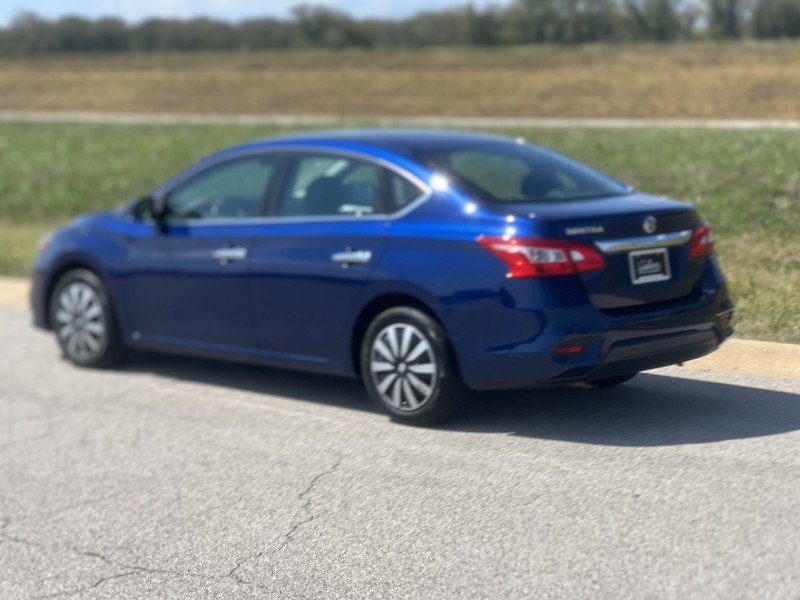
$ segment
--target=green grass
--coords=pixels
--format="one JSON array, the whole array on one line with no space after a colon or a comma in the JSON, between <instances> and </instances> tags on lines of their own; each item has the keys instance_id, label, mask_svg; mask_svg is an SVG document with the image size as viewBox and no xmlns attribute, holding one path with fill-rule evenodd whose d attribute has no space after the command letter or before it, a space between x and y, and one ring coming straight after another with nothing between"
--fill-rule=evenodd
<instances>
[{"instance_id":1,"label":"green grass","mask_svg":"<svg viewBox=\"0 0 800 600\"><path fill-rule=\"evenodd\" d=\"M11 224L4 222L0 222L0 275L7 275L24 276L29 274L31 261L38 241L51 227L43 224Z\"/></svg>"},{"instance_id":2,"label":"green grass","mask_svg":"<svg viewBox=\"0 0 800 600\"><path fill-rule=\"evenodd\" d=\"M737 305L737 332L741 337L800 343L800 136L793 132L762 131L644 130L554 130L524 131L500 131L559 149L652 193L691 200L716 227L718 253ZM145 126L0 124L0 274L23 274L28 270L38 236L43 232L81 212L116 206L133 196L143 194L160 181L200 157L223 146L281 132L275 128L252 126Z\"/></svg>"}]
</instances>

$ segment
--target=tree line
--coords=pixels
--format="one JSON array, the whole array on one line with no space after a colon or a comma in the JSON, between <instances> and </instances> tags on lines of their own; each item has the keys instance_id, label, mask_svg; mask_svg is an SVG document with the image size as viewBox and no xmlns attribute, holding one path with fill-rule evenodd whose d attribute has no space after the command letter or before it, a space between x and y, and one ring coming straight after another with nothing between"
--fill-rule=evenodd
<instances>
[{"instance_id":1,"label":"tree line","mask_svg":"<svg viewBox=\"0 0 800 600\"><path fill-rule=\"evenodd\" d=\"M461 8L424 12L405 19L354 19L344 12L318 5L299 5L293 9L289 18L257 18L234 23L206 18L184 19L151 18L133 25L117 18L88 19L69 15L54 20L27 13L20 14L6 27L0 29L0 52L7 54L78 52L139 52L268 49L315 47L328 48L362 47L493 46L540 43L568 44L640 41L664 42L694 39L736 39L746 37L765 39L800 37L800 0L515 0L509 5L477 9L471 5Z\"/></svg>"}]
</instances>

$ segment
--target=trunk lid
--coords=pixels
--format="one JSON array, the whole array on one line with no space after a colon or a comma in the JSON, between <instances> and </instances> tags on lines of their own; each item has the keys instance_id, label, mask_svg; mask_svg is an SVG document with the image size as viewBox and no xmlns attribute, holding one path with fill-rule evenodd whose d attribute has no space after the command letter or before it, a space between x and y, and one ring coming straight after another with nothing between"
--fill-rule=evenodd
<instances>
[{"instance_id":1,"label":"trunk lid","mask_svg":"<svg viewBox=\"0 0 800 600\"><path fill-rule=\"evenodd\" d=\"M530 220L538 236L592 243L599 249L606 263L606 269L579 274L580 279L594 305L602 309L616 309L677 299L689 295L695 288L702 274L706 257L689 257L689 249L692 232L700 220L693 206L687 203L636 193L627 196L579 201L519 204L508 207L507 213L521 220Z\"/></svg>"}]
</instances>

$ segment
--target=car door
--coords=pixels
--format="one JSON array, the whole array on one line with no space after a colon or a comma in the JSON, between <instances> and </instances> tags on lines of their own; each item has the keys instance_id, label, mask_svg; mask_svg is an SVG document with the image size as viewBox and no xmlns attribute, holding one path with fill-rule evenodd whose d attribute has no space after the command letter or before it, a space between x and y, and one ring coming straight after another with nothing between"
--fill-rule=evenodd
<instances>
[{"instance_id":1,"label":"car door","mask_svg":"<svg viewBox=\"0 0 800 600\"><path fill-rule=\"evenodd\" d=\"M319 152L292 153L287 166L281 189L275 194L272 217L259 226L249 260L251 271L250 288L259 349L295 361L324 364L348 348L345 327L372 272L385 250L387 221L383 207L383 167L373 162L342 154Z\"/></svg>"},{"instance_id":2,"label":"car door","mask_svg":"<svg viewBox=\"0 0 800 600\"><path fill-rule=\"evenodd\" d=\"M165 216L157 223L144 223L129 241L128 269L126 300L129 324L135 338L140 341L217 348L254 348L256 341L247 290L248 261L257 221L263 214L265 200L280 158L277 154L253 154L224 160L190 176L167 192L165 200Z\"/></svg>"}]
</instances>

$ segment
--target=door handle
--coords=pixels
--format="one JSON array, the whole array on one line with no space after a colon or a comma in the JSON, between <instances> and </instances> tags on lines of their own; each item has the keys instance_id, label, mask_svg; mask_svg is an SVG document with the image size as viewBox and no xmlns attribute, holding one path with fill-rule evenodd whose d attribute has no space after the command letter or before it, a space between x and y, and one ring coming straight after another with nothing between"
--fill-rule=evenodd
<instances>
[{"instance_id":1,"label":"door handle","mask_svg":"<svg viewBox=\"0 0 800 600\"><path fill-rule=\"evenodd\" d=\"M373 253L368 250L353 250L352 248L348 248L344 251L335 253L331 256L331 260L335 262L340 263L344 266L351 264L364 264L369 262Z\"/></svg>"},{"instance_id":2,"label":"door handle","mask_svg":"<svg viewBox=\"0 0 800 600\"><path fill-rule=\"evenodd\" d=\"M244 260L247 256L247 249L242 247L223 247L212 252L212 257L220 262L221 265L225 265L230 261Z\"/></svg>"}]
</instances>

